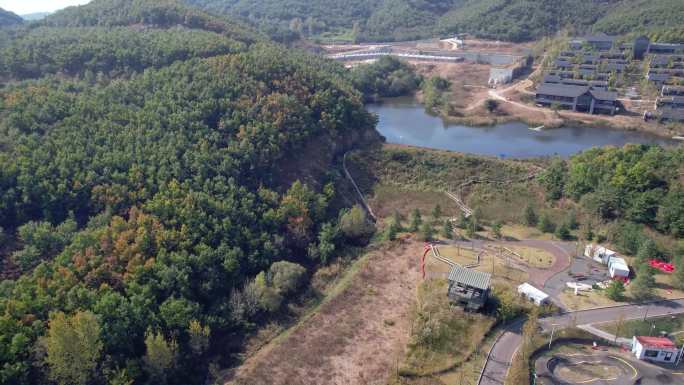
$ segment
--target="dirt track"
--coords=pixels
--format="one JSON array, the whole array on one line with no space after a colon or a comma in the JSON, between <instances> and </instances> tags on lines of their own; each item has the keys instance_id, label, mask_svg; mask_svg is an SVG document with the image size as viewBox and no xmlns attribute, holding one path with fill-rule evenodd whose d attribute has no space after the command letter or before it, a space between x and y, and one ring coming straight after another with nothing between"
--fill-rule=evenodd
<instances>
[{"instance_id":1,"label":"dirt track","mask_svg":"<svg viewBox=\"0 0 684 385\"><path fill-rule=\"evenodd\" d=\"M345 290L329 302L322 305L318 312L295 330L283 341L275 346L268 346L246 361L238 370L234 378L225 384L274 385L355 385L383 384L403 354L408 338L410 308L415 299L415 290L419 280L417 269L417 259L422 251L422 243L401 243L388 250L374 252L365 266L359 271Z\"/></svg>"}]
</instances>

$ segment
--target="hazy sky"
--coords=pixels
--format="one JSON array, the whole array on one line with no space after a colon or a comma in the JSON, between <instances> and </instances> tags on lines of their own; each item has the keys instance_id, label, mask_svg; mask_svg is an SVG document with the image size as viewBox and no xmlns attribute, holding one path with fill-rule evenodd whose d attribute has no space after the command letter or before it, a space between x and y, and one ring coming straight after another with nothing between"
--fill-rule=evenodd
<instances>
[{"instance_id":1,"label":"hazy sky","mask_svg":"<svg viewBox=\"0 0 684 385\"><path fill-rule=\"evenodd\" d=\"M0 0L0 8L11 11L17 14L25 14L37 12L52 12L64 8L68 6L86 4L91 0Z\"/></svg>"}]
</instances>

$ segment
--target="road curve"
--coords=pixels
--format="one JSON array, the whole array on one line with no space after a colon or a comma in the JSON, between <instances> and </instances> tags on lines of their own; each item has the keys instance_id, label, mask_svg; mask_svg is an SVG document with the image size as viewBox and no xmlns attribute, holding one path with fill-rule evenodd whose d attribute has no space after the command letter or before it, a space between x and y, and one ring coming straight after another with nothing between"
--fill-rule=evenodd
<instances>
[{"instance_id":1,"label":"road curve","mask_svg":"<svg viewBox=\"0 0 684 385\"><path fill-rule=\"evenodd\" d=\"M545 331L550 331L554 324L561 328L576 325L610 322L617 319L622 315L627 320L647 317L647 318L684 313L684 298L675 300L665 300L648 303L619 306L589 310L569 312L560 315L542 318L538 322ZM521 324L517 323L508 327L492 348L489 358L485 364L479 385L500 385L504 383L508 368L516 351L521 343Z\"/></svg>"}]
</instances>

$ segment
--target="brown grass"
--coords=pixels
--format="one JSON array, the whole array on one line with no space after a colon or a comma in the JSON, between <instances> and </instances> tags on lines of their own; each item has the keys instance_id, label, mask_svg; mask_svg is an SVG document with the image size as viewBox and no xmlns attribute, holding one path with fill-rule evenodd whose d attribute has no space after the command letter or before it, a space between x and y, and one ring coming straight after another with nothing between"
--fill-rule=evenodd
<instances>
[{"instance_id":1,"label":"brown grass","mask_svg":"<svg viewBox=\"0 0 684 385\"><path fill-rule=\"evenodd\" d=\"M408 340L409 312L415 297L415 289L418 281L417 266L418 256L422 249L422 243L397 243L367 256L367 261L345 285L340 293L321 305L316 313L288 332L286 337L277 340L249 359L234 374L226 384L277 385L319 384L323 385L348 384L383 384L401 356Z\"/></svg>"}]
</instances>

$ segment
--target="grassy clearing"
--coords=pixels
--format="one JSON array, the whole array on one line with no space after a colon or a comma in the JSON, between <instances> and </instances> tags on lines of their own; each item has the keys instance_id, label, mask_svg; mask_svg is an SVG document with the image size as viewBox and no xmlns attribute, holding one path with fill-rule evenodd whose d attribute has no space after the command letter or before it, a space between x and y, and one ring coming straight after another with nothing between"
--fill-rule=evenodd
<instances>
[{"instance_id":1,"label":"grassy clearing","mask_svg":"<svg viewBox=\"0 0 684 385\"><path fill-rule=\"evenodd\" d=\"M518 254L524 262L533 267L543 268L547 268L553 265L555 261L555 257L550 252L540 249L530 247L520 246L507 246L507 248Z\"/></svg>"},{"instance_id":2,"label":"grassy clearing","mask_svg":"<svg viewBox=\"0 0 684 385\"><path fill-rule=\"evenodd\" d=\"M476 313L466 313L460 308L450 306L446 295L447 281L442 279L426 280L418 289L417 302L413 314L410 340L404 361L399 370L399 374L404 377L418 377L436 374L445 371L462 364L480 347L482 341L495 322L495 318L487 315Z\"/></svg>"},{"instance_id":3,"label":"grassy clearing","mask_svg":"<svg viewBox=\"0 0 684 385\"><path fill-rule=\"evenodd\" d=\"M579 292L577 296L572 289L565 289L559 296L560 299L565 306L570 310L581 310L599 307L612 306L623 304L627 302L617 302L610 299L603 293L603 291L594 290L586 292Z\"/></svg>"},{"instance_id":4,"label":"grassy clearing","mask_svg":"<svg viewBox=\"0 0 684 385\"><path fill-rule=\"evenodd\" d=\"M655 336L660 335L661 332L665 332L673 338L676 339L678 344L684 343L684 315L677 315L675 316L670 316L648 319L644 321L640 319L625 321L621 325L617 322L612 322L596 325L600 329L613 334L617 333L619 337L630 338L636 335L646 336L650 335Z\"/></svg>"}]
</instances>

